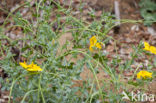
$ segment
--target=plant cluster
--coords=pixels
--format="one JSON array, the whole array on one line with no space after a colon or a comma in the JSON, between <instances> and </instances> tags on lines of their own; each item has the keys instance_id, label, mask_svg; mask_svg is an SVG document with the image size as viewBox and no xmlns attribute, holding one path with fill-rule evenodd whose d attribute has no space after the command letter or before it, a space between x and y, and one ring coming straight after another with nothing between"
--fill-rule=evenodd
<instances>
[{"instance_id":1,"label":"plant cluster","mask_svg":"<svg viewBox=\"0 0 156 103\"><path fill-rule=\"evenodd\" d=\"M141 0L139 5L140 5L141 8L140 9L141 15L144 19L144 23L147 27L148 26L152 25L153 22L156 22L156 4L155 0Z\"/></svg>"},{"instance_id":2,"label":"plant cluster","mask_svg":"<svg viewBox=\"0 0 156 103\"><path fill-rule=\"evenodd\" d=\"M10 90L9 99L9 103L16 103L20 101L22 103L95 103L99 102L104 103L126 103L122 99L121 89L128 92L129 88L132 86L136 89L140 89L145 83L149 83L154 78L154 74L151 68L145 68L145 72L140 72L137 76L137 72L140 71L139 65L132 76L133 77L128 78L128 83L124 82L123 79L125 77L123 73L132 69L130 65L132 65L137 57L144 54L143 45L142 41L134 48L134 52L131 53L132 59L122 64L119 56L116 51L116 56L110 62L107 56L110 53L104 53L105 46L111 39L115 42L117 41L112 38L106 34L115 26L116 20L113 20L113 15L104 12L101 16L100 20L95 20L93 22L89 23L80 19L78 19L72 15L71 6L67 9L63 7L58 3L52 0L48 1L53 5L47 5L46 0L42 0L39 2L36 1L36 12L33 12L33 17L32 21L25 19L18 11L15 15L11 13L6 20L6 22L11 22L7 19L12 15L14 25L12 27L18 27L22 28L23 32L23 38L19 38L12 40L5 35L5 30L10 28L5 28L5 23L0 28L0 44L2 44L4 40L8 41L10 45L0 45L1 53L0 51L0 55L4 59L0 61L0 67L7 73L8 77L4 79L5 78L0 77L0 82L2 86L1 90ZM71 41L67 41L62 46L59 42L59 38L67 33L71 33L73 38ZM86 68L93 74L93 77L87 78L83 80L80 75ZM106 73L109 78L99 79L97 75L101 70ZM12 52L12 47L18 48L20 52L20 56L18 56L21 62L16 59L17 54ZM51 11L55 11L56 19L53 21L51 21ZM31 8L30 1L25 3L27 8ZM41 9L43 14L43 15L38 14ZM21 41L23 45L19 45L18 41ZM119 68L120 73L116 71L116 68ZM54 29L52 28L57 24L57 28ZM63 11L65 18L61 16ZM95 19L94 14L90 16ZM76 58L76 62L72 60ZM146 88L142 90L146 92ZM123 20L122 23L127 22ZM138 77L138 78L135 82L134 80ZM132 22L138 22L137 20ZM72 48L68 48L71 46L72 44ZM80 59L79 56L83 56ZM103 21L105 23L103 26ZM62 23L61 21L65 21ZM66 28L70 26L70 28Z\"/></svg>"}]
</instances>

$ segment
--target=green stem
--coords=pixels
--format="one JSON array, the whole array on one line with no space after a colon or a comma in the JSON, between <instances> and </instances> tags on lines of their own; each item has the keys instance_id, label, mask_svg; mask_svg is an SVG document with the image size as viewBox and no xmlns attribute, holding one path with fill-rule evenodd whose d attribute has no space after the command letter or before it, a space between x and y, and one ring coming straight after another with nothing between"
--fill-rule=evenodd
<instances>
[{"instance_id":1,"label":"green stem","mask_svg":"<svg viewBox=\"0 0 156 103\"><path fill-rule=\"evenodd\" d=\"M38 90L38 89L34 90L31 90L26 93L23 98L21 102L22 103L24 103L25 98L32 92L34 92Z\"/></svg>"},{"instance_id":2,"label":"green stem","mask_svg":"<svg viewBox=\"0 0 156 103\"><path fill-rule=\"evenodd\" d=\"M43 93L41 86L41 82L42 74L41 72L38 84L38 102L37 103L41 102L39 100L39 94L41 91L41 95L43 102L44 103L46 103L44 98ZM45 68L45 64L44 67L43 68ZM43 70L44 70L45 69L43 69Z\"/></svg>"},{"instance_id":3,"label":"green stem","mask_svg":"<svg viewBox=\"0 0 156 103\"><path fill-rule=\"evenodd\" d=\"M91 63L89 62L88 62L90 66L94 76L98 85L99 90L101 95L102 100L104 100L103 97L102 92L99 81L96 74L94 69L93 68Z\"/></svg>"},{"instance_id":4,"label":"green stem","mask_svg":"<svg viewBox=\"0 0 156 103\"><path fill-rule=\"evenodd\" d=\"M8 103L10 103L11 99L12 92L14 85L15 84L17 80L21 78L29 75L33 75L33 73L31 74L23 75L14 80L13 80L12 84L10 88L9 98Z\"/></svg>"}]
</instances>

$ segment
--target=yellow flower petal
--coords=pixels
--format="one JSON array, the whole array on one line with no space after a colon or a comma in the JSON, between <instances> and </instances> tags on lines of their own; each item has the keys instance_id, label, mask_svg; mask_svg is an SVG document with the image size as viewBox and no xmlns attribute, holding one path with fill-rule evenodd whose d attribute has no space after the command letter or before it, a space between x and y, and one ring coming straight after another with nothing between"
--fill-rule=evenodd
<instances>
[{"instance_id":1,"label":"yellow flower petal","mask_svg":"<svg viewBox=\"0 0 156 103\"><path fill-rule=\"evenodd\" d=\"M150 46L150 52L156 54L156 47L152 46Z\"/></svg>"},{"instance_id":2,"label":"yellow flower petal","mask_svg":"<svg viewBox=\"0 0 156 103\"><path fill-rule=\"evenodd\" d=\"M93 51L93 47L95 47L91 45L89 48L90 51Z\"/></svg>"},{"instance_id":3,"label":"yellow flower petal","mask_svg":"<svg viewBox=\"0 0 156 103\"><path fill-rule=\"evenodd\" d=\"M18 63L22 66L22 67L26 69L28 66L25 61L23 62Z\"/></svg>"},{"instance_id":4,"label":"yellow flower petal","mask_svg":"<svg viewBox=\"0 0 156 103\"><path fill-rule=\"evenodd\" d=\"M143 70L138 73L137 74L137 78L139 79L143 78L144 79L148 78L152 78L152 73L151 73L147 71Z\"/></svg>"},{"instance_id":5,"label":"yellow flower petal","mask_svg":"<svg viewBox=\"0 0 156 103\"><path fill-rule=\"evenodd\" d=\"M96 43L96 47L100 49L102 48L101 43Z\"/></svg>"},{"instance_id":6,"label":"yellow flower petal","mask_svg":"<svg viewBox=\"0 0 156 103\"><path fill-rule=\"evenodd\" d=\"M150 49L150 45L146 42L144 42L144 46L145 48L143 49L149 51Z\"/></svg>"},{"instance_id":7,"label":"yellow flower petal","mask_svg":"<svg viewBox=\"0 0 156 103\"><path fill-rule=\"evenodd\" d=\"M20 65L28 71L33 72L38 71L42 71L42 67L41 69L40 66L38 66L32 62L32 63L28 65L24 62L25 63L20 62Z\"/></svg>"},{"instance_id":8,"label":"yellow flower petal","mask_svg":"<svg viewBox=\"0 0 156 103\"><path fill-rule=\"evenodd\" d=\"M33 67L34 63L33 62L26 67L30 68Z\"/></svg>"},{"instance_id":9,"label":"yellow flower petal","mask_svg":"<svg viewBox=\"0 0 156 103\"><path fill-rule=\"evenodd\" d=\"M28 68L27 71L42 71L42 69L38 66L32 62L29 66L28 64Z\"/></svg>"},{"instance_id":10,"label":"yellow flower petal","mask_svg":"<svg viewBox=\"0 0 156 103\"><path fill-rule=\"evenodd\" d=\"M40 68L28 68L27 71L33 72L37 71L41 71L43 70L39 67Z\"/></svg>"},{"instance_id":11,"label":"yellow flower petal","mask_svg":"<svg viewBox=\"0 0 156 103\"><path fill-rule=\"evenodd\" d=\"M94 36L90 38L90 45L95 45L97 41L96 37Z\"/></svg>"}]
</instances>

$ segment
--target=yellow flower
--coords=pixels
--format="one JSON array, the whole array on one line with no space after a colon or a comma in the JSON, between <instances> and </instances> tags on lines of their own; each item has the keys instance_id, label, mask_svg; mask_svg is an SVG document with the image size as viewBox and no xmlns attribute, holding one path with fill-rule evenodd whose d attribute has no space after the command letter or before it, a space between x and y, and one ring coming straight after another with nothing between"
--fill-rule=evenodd
<instances>
[{"instance_id":1,"label":"yellow flower","mask_svg":"<svg viewBox=\"0 0 156 103\"><path fill-rule=\"evenodd\" d=\"M144 79L148 78L152 78L152 73L151 73L147 71L143 70L138 73L137 74L137 78L139 79L143 78Z\"/></svg>"},{"instance_id":2,"label":"yellow flower","mask_svg":"<svg viewBox=\"0 0 156 103\"><path fill-rule=\"evenodd\" d=\"M28 65L24 62L25 63L20 62L19 64L28 71L33 72L38 71L42 71L42 68L41 68L32 62L32 63Z\"/></svg>"},{"instance_id":3,"label":"yellow flower","mask_svg":"<svg viewBox=\"0 0 156 103\"><path fill-rule=\"evenodd\" d=\"M146 42L144 42L144 46L145 46L144 50L150 51L152 53L156 54L156 47L152 46L151 46Z\"/></svg>"},{"instance_id":4,"label":"yellow flower","mask_svg":"<svg viewBox=\"0 0 156 103\"><path fill-rule=\"evenodd\" d=\"M146 42L144 42L144 46L146 47L143 49L149 51L150 49L150 45Z\"/></svg>"},{"instance_id":5,"label":"yellow flower","mask_svg":"<svg viewBox=\"0 0 156 103\"><path fill-rule=\"evenodd\" d=\"M90 51L93 51L93 47L96 47L100 49L102 48L102 44L101 46L102 43L97 43L97 41L96 36L94 36L90 38L90 48L89 46Z\"/></svg>"},{"instance_id":6,"label":"yellow flower","mask_svg":"<svg viewBox=\"0 0 156 103\"><path fill-rule=\"evenodd\" d=\"M96 47L100 49L102 48L101 44L103 43L96 43Z\"/></svg>"},{"instance_id":7,"label":"yellow flower","mask_svg":"<svg viewBox=\"0 0 156 103\"><path fill-rule=\"evenodd\" d=\"M156 47L152 46L150 46L150 52L156 54Z\"/></svg>"},{"instance_id":8,"label":"yellow flower","mask_svg":"<svg viewBox=\"0 0 156 103\"><path fill-rule=\"evenodd\" d=\"M95 36L94 35L91 39L90 37L90 45L93 46L96 44L97 40Z\"/></svg>"}]
</instances>

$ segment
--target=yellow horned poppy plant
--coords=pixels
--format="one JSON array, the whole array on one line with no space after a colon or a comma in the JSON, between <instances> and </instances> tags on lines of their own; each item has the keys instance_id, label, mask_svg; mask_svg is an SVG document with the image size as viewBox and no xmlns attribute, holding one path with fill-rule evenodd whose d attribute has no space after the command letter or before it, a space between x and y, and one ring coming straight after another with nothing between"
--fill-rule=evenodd
<instances>
[{"instance_id":1,"label":"yellow horned poppy plant","mask_svg":"<svg viewBox=\"0 0 156 103\"><path fill-rule=\"evenodd\" d=\"M26 69L26 70L31 72L42 71L42 68L41 68L32 62L32 63L28 65L24 62L20 62L19 64L25 69Z\"/></svg>"},{"instance_id":2,"label":"yellow horned poppy plant","mask_svg":"<svg viewBox=\"0 0 156 103\"><path fill-rule=\"evenodd\" d=\"M90 38L90 48L89 46L90 51L93 51L93 47L95 47L101 49L102 47L102 43L97 43L97 41L96 36L94 36Z\"/></svg>"},{"instance_id":3,"label":"yellow horned poppy plant","mask_svg":"<svg viewBox=\"0 0 156 103\"><path fill-rule=\"evenodd\" d=\"M152 73L151 73L147 71L143 70L138 73L137 74L137 78L139 79L143 78L144 79L148 78L152 78Z\"/></svg>"}]
</instances>

